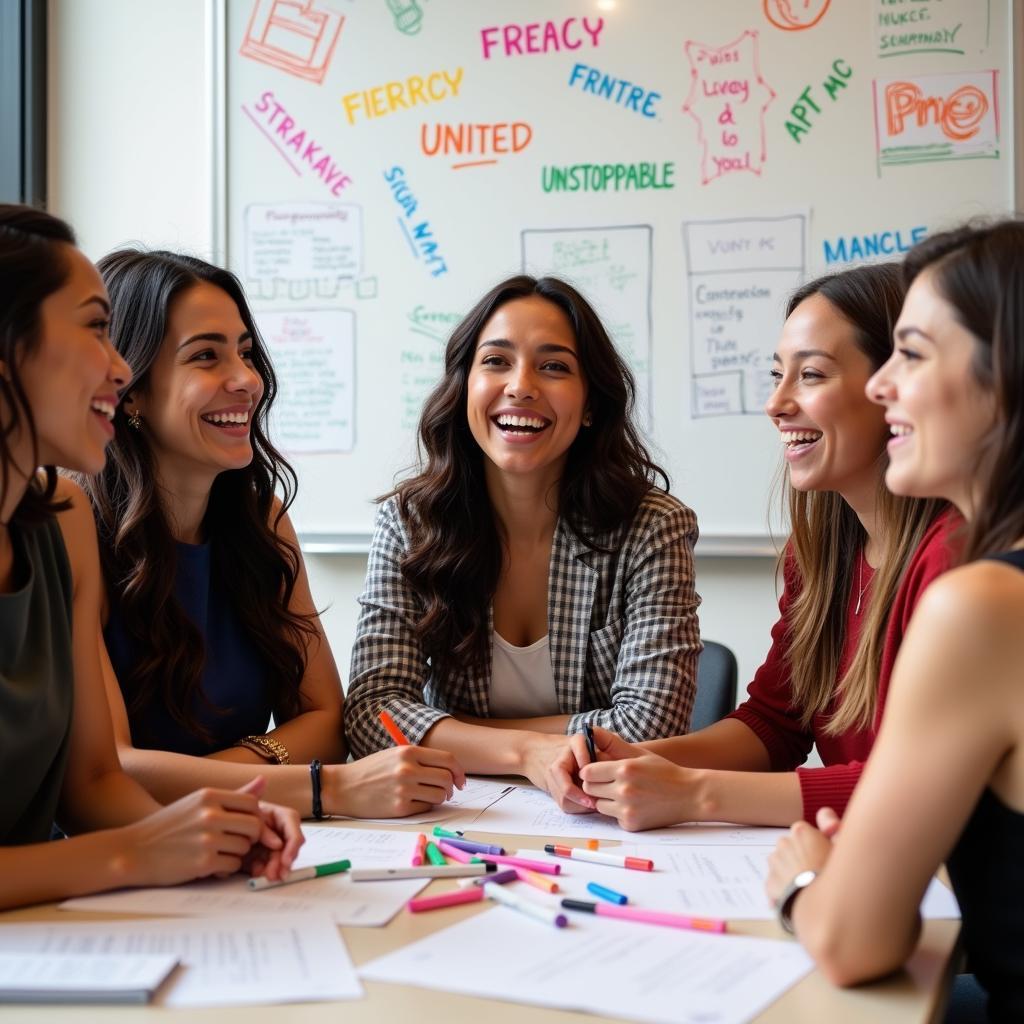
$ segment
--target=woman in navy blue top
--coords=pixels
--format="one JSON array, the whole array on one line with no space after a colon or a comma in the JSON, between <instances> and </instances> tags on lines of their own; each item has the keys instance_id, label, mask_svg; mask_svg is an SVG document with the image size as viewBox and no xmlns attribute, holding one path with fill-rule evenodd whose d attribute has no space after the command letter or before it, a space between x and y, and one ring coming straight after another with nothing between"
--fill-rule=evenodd
<instances>
[{"instance_id":1,"label":"woman in navy blue top","mask_svg":"<svg viewBox=\"0 0 1024 1024\"><path fill-rule=\"evenodd\" d=\"M108 603L105 625L107 687L122 764L155 795L168 799L203 784L239 785L261 773L271 797L308 815L398 816L424 810L447 799L464 776L451 754L411 747L381 751L377 757L346 765L340 677L313 603L295 534L287 514L296 479L267 436L267 420L276 389L275 377L238 280L232 274L196 259L167 252L125 250L110 254L98 264L112 299L111 339L135 374L116 417L110 458L102 474L83 480L96 514Z\"/></svg>"},{"instance_id":2,"label":"woman in navy blue top","mask_svg":"<svg viewBox=\"0 0 1024 1024\"><path fill-rule=\"evenodd\" d=\"M1024 539L1024 222L1009 221L937 234L908 253L904 271L910 287L895 333L896 352L868 384L867 394L885 407L891 434L886 482L895 493L947 498L967 519L964 563L932 584L918 605L896 663L880 734L834 845L830 838L838 823L824 810L818 820L823 832L801 823L781 840L774 856L768 890L829 978L847 985L894 970L911 953L919 935L918 905L930 877L945 860L961 907L968 964L986 995L988 1018L995 1021L1024 1021Z\"/></svg>"},{"instance_id":3,"label":"woman in navy blue top","mask_svg":"<svg viewBox=\"0 0 1024 1024\"><path fill-rule=\"evenodd\" d=\"M95 267L77 248L70 227L55 217L25 206L0 205L0 780L0 909L128 886L169 884L246 867L277 877L289 867L302 841L296 813L258 800L263 783L256 779L239 791L205 789L164 807L121 770L113 743L95 635L99 621L102 587L94 526L85 497L69 480L57 481L55 465L91 474L103 468L119 391L131 381L130 368L109 344L109 296ZM72 839L49 842L55 819Z\"/></svg>"}]
</instances>

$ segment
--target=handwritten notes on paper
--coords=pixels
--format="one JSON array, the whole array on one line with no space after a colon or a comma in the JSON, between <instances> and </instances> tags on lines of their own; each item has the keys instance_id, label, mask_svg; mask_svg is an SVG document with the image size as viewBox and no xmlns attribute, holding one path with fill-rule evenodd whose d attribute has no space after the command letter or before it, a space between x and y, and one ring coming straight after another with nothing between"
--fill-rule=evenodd
<instances>
[{"instance_id":1,"label":"handwritten notes on paper","mask_svg":"<svg viewBox=\"0 0 1024 1024\"><path fill-rule=\"evenodd\" d=\"M296 310L262 311L257 316L259 327L270 352L280 390L271 415L271 433L275 444L287 453L349 452L353 447L355 439L355 316L350 310Z\"/></svg>"},{"instance_id":2,"label":"handwritten notes on paper","mask_svg":"<svg viewBox=\"0 0 1024 1024\"><path fill-rule=\"evenodd\" d=\"M670 1024L741 1024L751 1019L812 969L811 960L797 943L726 935L707 935L574 913L567 928L546 928L509 908L497 907L366 964L358 971L364 979L397 983L627 1019Z\"/></svg>"},{"instance_id":3,"label":"handwritten notes on paper","mask_svg":"<svg viewBox=\"0 0 1024 1024\"><path fill-rule=\"evenodd\" d=\"M767 154L764 115L776 94L761 76L758 51L758 33L749 29L731 43L717 47L689 40L684 47L691 69L691 88L683 109L697 121L701 148L701 181L706 184L719 177L738 171L748 171L760 176Z\"/></svg>"},{"instance_id":4,"label":"handwritten notes on paper","mask_svg":"<svg viewBox=\"0 0 1024 1024\"><path fill-rule=\"evenodd\" d=\"M781 217L689 222L682 225L688 270L690 341L693 388L691 416L696 417L746 414L761 415L771 387L770 369L775 338L782 322L786 297L805 277L805 214L795 214Z\"/></svg>"},{"instance_id":5,"label":"handwritten notes on paper","mask_svg":"<svg viewBox=\"0 0 1024 1024\"><path fill-rule=\"evenodd\" d=\"M205 1007L357 999L364 994L337 928L326 915L315 909L302 914L230 918L138 920L11 924L0 926L0 952L79 954L172 954L183 965L156 997L156 1004L171 1007Z\"/></svg>"},{"instance_id":6,"label":"handwritten notes on paper","mask_svg":"<svg viewBox=\"0 0 1024 1024\"><path fill-rule=\"evenodd\" d=\"M640 418L650 424L651 346L652 228L641 226L564 229L528 229L522 232L522 264L524 272L541 276L549 274L568 280L581 290L596 309L616 347L636 377Z\"/></svg>"}]
</instances>

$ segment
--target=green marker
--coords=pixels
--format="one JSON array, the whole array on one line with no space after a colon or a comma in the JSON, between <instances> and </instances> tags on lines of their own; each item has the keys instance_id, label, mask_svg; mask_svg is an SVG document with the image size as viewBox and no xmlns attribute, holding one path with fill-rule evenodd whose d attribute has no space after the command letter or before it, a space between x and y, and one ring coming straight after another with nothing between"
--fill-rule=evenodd
<instances>
[{"instance_id":1,"label":"green marker","mask_svg":"<svg viewBox=\"0 0 1024 1024\"><path fill-rule=\"evenodd\" d=\"M433 835L442 838L464 838L464 833L460 831L450 831L436 825L433 829Z\"/></svg>"},{"instance_id":2,"label":"green marker","mask_svg":"<svg viewBox=\"0 0 1024 1024\"><path fill-rule=\"evenodd\" d=\"M444 855L433 842L428 841L425 850L428 861L432 864L440 866L445 865L448 863Z\"/></svg>"},{"instance_id":3,"label":"green marker","mask_svg":"<svg viewBox=\"0 0 1024 1024\"><path fill-rule=\"evenodd\" d=\"M263 877L249 879L248 885L251 890L261 890L310 879L345 872L351 867L351 863L348 859L302 868L291 872L285 880L271 881Z\"/></svg>"}]
</instances>

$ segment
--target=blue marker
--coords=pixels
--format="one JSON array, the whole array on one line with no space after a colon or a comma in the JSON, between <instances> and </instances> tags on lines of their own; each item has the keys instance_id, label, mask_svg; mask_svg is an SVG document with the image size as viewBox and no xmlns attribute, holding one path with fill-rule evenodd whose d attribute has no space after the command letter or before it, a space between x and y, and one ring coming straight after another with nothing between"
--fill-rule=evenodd
<instances>
[{"instance_id":1,"label":"blue marker","mask_svg":"<svg viewBox=\"0 0 1024 1024\"><path fill-rule=\"evenodd\" d=\"M621 906L627 904L628 900L627 896L608 888L594 882L589 882L586 887L588 892L611 903Z\"/></svg>"}]
</instances>

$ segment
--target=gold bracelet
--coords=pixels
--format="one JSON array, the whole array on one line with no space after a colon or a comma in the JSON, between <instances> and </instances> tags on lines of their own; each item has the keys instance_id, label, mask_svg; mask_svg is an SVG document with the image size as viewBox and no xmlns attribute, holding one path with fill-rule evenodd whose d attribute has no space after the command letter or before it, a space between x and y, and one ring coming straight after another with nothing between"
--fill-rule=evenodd
<instances>
[{"instance_id":1,"label":"gold bracelet","mask_svg":"<svg viewBox=\"0 0 1024 1024\"><path fill-rule=\"evenodd\" d=\"M277 739L268 735L250 735L238 741L235 745L249 749L273 763L284 765L291 764L290 756L286 747Z\"/></svg>"}]
</instances>

